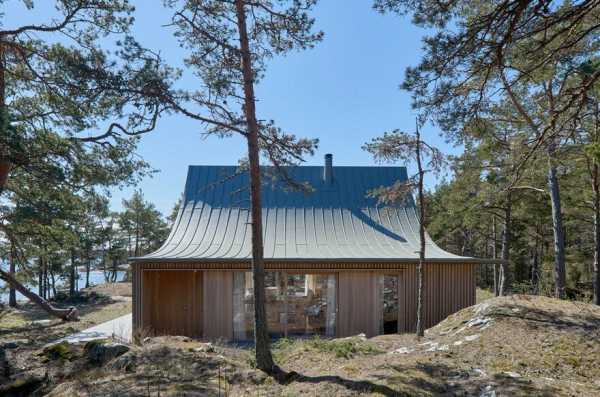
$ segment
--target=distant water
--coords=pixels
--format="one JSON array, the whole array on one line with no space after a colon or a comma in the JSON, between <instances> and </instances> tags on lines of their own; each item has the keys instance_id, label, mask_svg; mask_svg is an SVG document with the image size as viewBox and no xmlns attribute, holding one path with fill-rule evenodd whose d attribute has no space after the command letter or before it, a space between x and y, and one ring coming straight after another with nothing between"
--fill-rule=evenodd
<instances>
[{"instance_id":1,"label":"distant water","mask_svg":"<svg viewBox=\"0 0 600 397\"><path fill-rule=\"evenodd\" d=\"M90 271L90 285L95 285L105 283L104 273L101 271ZM86 278L85 272L79 272L78 284L78 288L81 289L85 288ZM64 287L68 288L68 279L58 279L56 284L57 289L61 289ZM8 288L4 291L0 292L0 302L8 303L8 299L9 295ZM122 281L125 276L126 271L117 271L117 281ZM28 299L22 295L17 291L16 296L18 301L23 301ZM38 288L34 285L26 285L29 289L38 294ZM6 287L4 281L0 280L0 288Z\"/></svg>"}]
</instances>

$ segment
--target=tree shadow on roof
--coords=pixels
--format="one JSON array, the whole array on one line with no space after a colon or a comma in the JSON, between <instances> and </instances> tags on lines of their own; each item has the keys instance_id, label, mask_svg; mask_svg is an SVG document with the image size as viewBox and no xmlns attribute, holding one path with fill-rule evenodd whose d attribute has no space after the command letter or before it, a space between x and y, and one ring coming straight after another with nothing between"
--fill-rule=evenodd
<instances>
[{"instance_id":1,"label":"tree shadow on roof","mask_svg":"<svg viewBox=\"0 0 600 397\"><path fill-rule=\"evenodd\" d=\"M350 209L351 214L357 218L365 224L373 229L378 232L384 234L384 235L397 241L404 243L408 241L403 237L385 227L384 226L365 214L362 210L358 209Z\"/></svg>"}]
</instances>

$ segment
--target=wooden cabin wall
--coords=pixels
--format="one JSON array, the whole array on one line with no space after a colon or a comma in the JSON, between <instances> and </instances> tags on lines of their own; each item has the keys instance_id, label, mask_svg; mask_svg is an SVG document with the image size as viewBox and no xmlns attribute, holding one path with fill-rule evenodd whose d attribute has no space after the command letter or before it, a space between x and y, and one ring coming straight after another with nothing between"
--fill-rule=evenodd
<instances>
[{"instance_id":1,"label":"wooden cabin wall","mask_svg":"<svg viewBox=\"0 0 600 397\"><path fill-rule=\"evenodd\" d=\"M202 337L202 314L203 310L201 290L203 272L190 270L147 270L142 273L141 279L143 288L141 296L141 327L152 334L159 335L183 335L193 337Z\"/></svg>"},{"instance_id":2,"label":"wooden cabin wall","mask_svg":"<svg viewBox=\"0 0 600 397\"><path fill-rule=\"evenodd\" d=\"M424 320L425 328L432 327L450 315L464 308L475 304L475 272L476 264L439 264L424 264L424 282L425 286L424 297L425 304L424 313ZM416 332L417 295L417 278L416 265L411 265L400 275L399 290L399 332Z\"/></svg>"},{"instance_id":3,"label":"wooden cabin wall","mask_svg":"<svg viewBox=\"0 0 600 397\"><path fill-rule=\"evenodd\" d=\"M203 295L204 305L204 338L213 339L221 338L229 340L233 339L233 272L223 271L206 271L204 274Z\"/></svg>"},{"instance_id":4,"label":"wooden cabin wall","mask_svg":"<svg viewBox=\"0 0 600 397\"><path fill-rule=\"evenodd\" d=\"M223 270L207 270L193 264L132 264L133 286L133 330L156 328L163 333L173 333L199 337L233 339L233 271ZM390 271L335 271L323 269L323 271L338 273L336 333L339 337L365 333L368 337L379 334L382 309L380 300L381 286L378 279ZM436 264L425 264L425 328L433 326L449 315L465 307L475 304L475 264ZM416 324L416 265L404 264L394 272L399 278L398 293L399 299L398 332L414 332ZM298 273L315 273L314 269ZM156 326L156 322L171 324Z\"/></svg>"},{"instance_id":5,"label":"wooden cabin wall","mask_svg":"<svg viewBox=\"0 0 600 397\"><path fill-rule=\"evenodd\" d=\"M338 295L337 332L338 337L350 336L364 333L368 338L379 334L382 313L381 300L379 299L381 292L381 285L378 281L382 274L371 272L340 272L338 276Z\"/></svg>"}]
</instances>

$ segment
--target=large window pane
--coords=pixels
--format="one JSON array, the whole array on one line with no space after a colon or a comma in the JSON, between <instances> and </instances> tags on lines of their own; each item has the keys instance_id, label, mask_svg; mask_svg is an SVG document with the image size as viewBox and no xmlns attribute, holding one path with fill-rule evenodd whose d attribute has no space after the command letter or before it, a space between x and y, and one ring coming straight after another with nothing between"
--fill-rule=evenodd
<instances>
[{"instance_id":1,"label":"large window pane","mask_svg":"<svg viewBox=\"0 0 600 397\"><path fill-rule=\"evenodd\" d=\"M287 291L288 317L287 331L288 335L314 335L335 336L336 296L336 279L335 275L320 274L304 274L300 275L292 274L288 276L288 287Z\"/></svg>"},{"instance_id":2,"label":"large window pane","mask_svg":"<svg viewBox=\"0 0 600 397\"><path fill-rule=\"evenodd\" d=\"M336 276L323 274L288 274L280 272L267 272L265 276L266 309L269 334L273 337L279 337L289 335L314 335L335 336L336 298ZM234 276L234 336L236 340L249 340L253 339L254 298L252 276L250 272L236 272Z\"/></svg>"}]
</instances>

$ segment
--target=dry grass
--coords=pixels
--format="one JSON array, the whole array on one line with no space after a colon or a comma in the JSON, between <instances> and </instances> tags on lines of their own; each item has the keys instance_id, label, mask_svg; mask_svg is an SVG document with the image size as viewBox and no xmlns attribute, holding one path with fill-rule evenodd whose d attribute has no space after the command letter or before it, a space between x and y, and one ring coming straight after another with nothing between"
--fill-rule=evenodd
<instances>
[{"instance_id":1,"label":"dry grass","mask_svg":"<svg viewBox=\"0 0 600 397\"><path fill-rule=\"evenodd\" d=\"M285 381L276 381L253 368L252 351L247 347L219 343L207 348L202 342L179 337L154 338L101 368L90 366L81 358L70 364L73 372L45 368L51 379L44 391L56 396L79 395L134 395L263 396L270 395L293 396L397 396L480 395L485 391L493 391L498 395L523 396L600 396L600 317L600 308L586 304L560 301L543 297L514 296L491 299L453 315L431 330L420 340L412 335L386 335L366 340L356 338L332 340L316 339L283 339L273 344L274 357L288 375Z\"/></svg>"}]
</instances>

